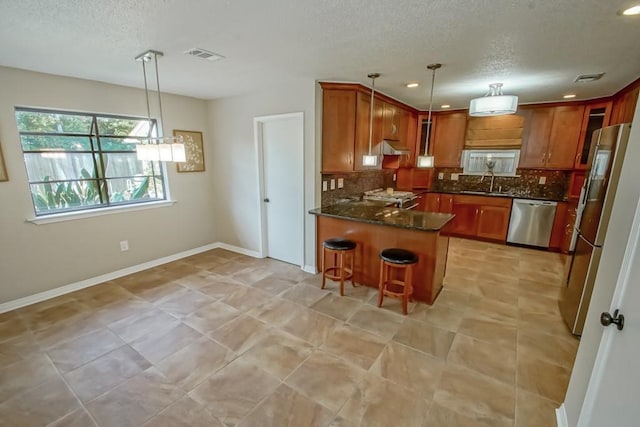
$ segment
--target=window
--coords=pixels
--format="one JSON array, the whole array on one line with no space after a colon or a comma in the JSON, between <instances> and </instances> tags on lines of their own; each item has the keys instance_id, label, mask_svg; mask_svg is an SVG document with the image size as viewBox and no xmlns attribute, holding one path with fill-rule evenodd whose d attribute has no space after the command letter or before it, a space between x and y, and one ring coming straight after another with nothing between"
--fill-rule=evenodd
<instances>
[{"instance_id":1,"label":"window","mask_svg":"<svg viewBox=\"0 0 640 427\"><path fill-rule=\"evenodd\" d=\"M463 174L474 175L484 175L492 169L495 175L506 176L515 176L519 159L520 150L464 150L462 160Z\"/></svg>"},{"instance_id":2,"label":"window","mask_svg":"<svg viewBox=\"0 0 640 427\"><path fill-rule=\"evenodd\" d=\"M150 202L166 199L165 180L160 162L137 160L135 140L131 138L156 136L156 121L143 118L21 108L15 108L15 114L36 216Z\"/></svg>"}]
</instances>

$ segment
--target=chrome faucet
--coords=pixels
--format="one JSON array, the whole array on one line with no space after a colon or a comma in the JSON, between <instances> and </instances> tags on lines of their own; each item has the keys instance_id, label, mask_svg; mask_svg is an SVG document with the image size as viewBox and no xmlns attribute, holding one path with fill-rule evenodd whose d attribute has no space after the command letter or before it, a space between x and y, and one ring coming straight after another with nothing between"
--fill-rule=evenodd
<instances>
[{"instance_id":1,"label":"chrome faucet","mask_svg":"<svg viewBox=\"0 0 640 427\"><path fill-rule=\"evenodd\" d=\"M491 193L493 192L495 175L492 169L489 169L486 173L482 175L480 182L483 182L485 177L487 176L491 176L490 187L489 192Z\"/></svg>"}]
</instances>

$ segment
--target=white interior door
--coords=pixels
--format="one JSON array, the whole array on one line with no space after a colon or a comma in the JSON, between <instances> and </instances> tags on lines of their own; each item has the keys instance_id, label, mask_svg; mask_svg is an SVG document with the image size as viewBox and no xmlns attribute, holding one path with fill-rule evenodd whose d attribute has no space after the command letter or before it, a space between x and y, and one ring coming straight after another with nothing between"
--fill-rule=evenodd
<instances>
[{"instance_id":1,"label":"white interior door","mask_svg":"<svg viewBox=\"0 0 640 427\"><path fill-rule=\"evenodd\" d=\"M622 330L618 330L615 324L606 326L598 352L591 381L588 388L578 425L587 427L612 426L623 427L640 425L640 406L637 401L640 394L640 312L640 240L640 204L637 209L625 255L618 279L610 311L612 315L617 308L624 317L624 326Z\"/></svg>"},{"instance_id":2,"label":"white interior door","mask_svg":"<svg viewBox=\"0 0 640 427\"><path fill-rule=\"evenodd\" d=\"M263 250L266 256L297 265L303 266L304 235L303 231L304 207L303 150L303 113L295 113L256 118L256 126L259 156L261 157L262 187L262 226Z\"/></svg>"}]
</instances>

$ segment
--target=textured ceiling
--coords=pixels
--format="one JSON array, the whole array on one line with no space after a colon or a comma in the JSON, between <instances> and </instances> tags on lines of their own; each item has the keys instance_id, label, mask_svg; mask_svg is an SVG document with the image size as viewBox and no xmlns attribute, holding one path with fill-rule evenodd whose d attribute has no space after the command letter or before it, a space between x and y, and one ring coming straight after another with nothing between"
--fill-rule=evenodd
<instances>
[{"instance_id":1,"label":"textured ceiling","mask_svg":"<svg viewBox=\"0 0 640 427\"><path fill-rule=\"evenodd\" d=\"M141 65L132 58L149 48L165 52L159 64L162 91L208 99L238 95L293 78L361 82L368 85L367 73L380 72L376 87L387 94L422 109L427 109L430 75L425 65L438 61L444 65L436 77L434 105L451 104L453 108L466 108L470 99L487 93L489 83L503 82L505 94L519 94L521 103L561 100L564 93L574 92L579 100L610 95L640 76L640 16L622 18L615 13L631 2L616 0L343 0L55 0L0 0L0 65L138 87L142 87ZM195 46L224 55L226 59L214 63L182 54ZM577 84L572 81L579 73L608 73L598 82ZM423 83L418 89L406 89L403 84L412 80Z\"/></svg>"}]
</instances>

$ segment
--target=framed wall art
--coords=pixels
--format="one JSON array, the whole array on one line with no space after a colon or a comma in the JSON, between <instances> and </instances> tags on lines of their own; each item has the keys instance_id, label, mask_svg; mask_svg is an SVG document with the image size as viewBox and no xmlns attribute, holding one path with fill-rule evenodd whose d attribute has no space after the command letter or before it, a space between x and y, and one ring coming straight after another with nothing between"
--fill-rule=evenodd
<instances>
[{"instance_id":1,"label":"framed wall art","mask_svg":"<svg viewBox=\"0 0 640 427\"><path fill-rule=\"evenodd\" d=\"M0 182L7 181L8 181L8 174L6 168L6 167L3 156L1 144L0 146Z\"/></svg>"},{"instance_id":2,"label":"framed wall art","mask_svg":"<svg viewBox=\"0 0 640 427\"><path fill-rule=\"evenodd\" d=\"M197 131L175 130L173 132L173 136L182 136L185 146L186 158L186 162L181 163L177 163L177 171L181 173L186 172L201 172L205 170L203 140L203 136L202 132Z\"/></svg>"}]
</instances>

